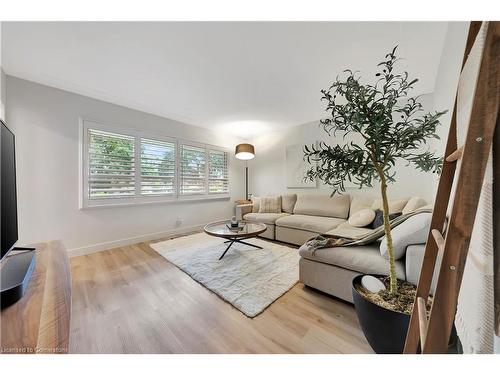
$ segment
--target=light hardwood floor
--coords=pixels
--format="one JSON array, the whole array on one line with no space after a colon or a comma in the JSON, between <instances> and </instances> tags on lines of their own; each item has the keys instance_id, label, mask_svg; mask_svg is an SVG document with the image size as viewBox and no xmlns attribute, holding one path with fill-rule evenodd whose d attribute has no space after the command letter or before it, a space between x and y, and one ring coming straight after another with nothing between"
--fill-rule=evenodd
<instances>
[{"instance_id":1,"label":"light hardwood floor","mask_svg":"<svg viewBox=\"0 0 500 375\"><path fill-rule=\"evenodd\" d=\"M72 279L72 308L70 346L70 353L373 353L362 333L352 305L317 292L299 283L258 316L250 319L191 278L159 255L146 242L71 259Z\"/></svg>"}]
</instances>

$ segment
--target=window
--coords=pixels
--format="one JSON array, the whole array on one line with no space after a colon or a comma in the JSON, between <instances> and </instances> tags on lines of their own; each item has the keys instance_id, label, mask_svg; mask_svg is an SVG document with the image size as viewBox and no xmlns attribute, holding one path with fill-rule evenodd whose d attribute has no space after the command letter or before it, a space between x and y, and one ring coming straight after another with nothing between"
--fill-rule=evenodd
<instances>
[{"instance_id":1,"label":"window","mask_svg":"<svg viewBox=\"0 0 500 375\"><path fill-rule=\"evenodd\" d=\"M213 150L209 150L208 153L209 162L208 185L209 194L215 194L228 193L229 189L228 180L227 157L227 153L222 151Z\"/></svg>"},{"instance_id":2,"label":"window","mask_svg":"<svg viewBox=\"0 0 500 375\"><path fill-rule=\"evenodd\" d=\"M135 192L135 169L134 146L134 138L127 136L95 130L88 130L89 144L89 159L88 194L89 198L94 199L134 196Z\"/></svg>"},{"instance_id":3,"label":"window","mask_svg":"<svg viewBox=\"0 0 500 375\"><path fill-rule=\"evenodd\" d=\"M141 141L141 195L158 195L171 196L175 194L175 143L152 140L143 138Z\"/></svg>"},{"instance_id":4,"label":"window","mask_svg":"<svg viewBox=\"0 0 500 375\"><path fill-rule=\"evenodd\" d=\"M88 207L110 205L151 203L159 201L222 198L229 198L228 153L216 147L194 143L158 135L146 134L141 131L133 131L107 126L93 121L81 120L81 147L81 184L80 207Z\"/></svg>"},{"instance_id":5,"label":"window","mask_svg":"<svg viewBox=\"0 0 500 375\"><path fill-rule=\"evenodd\" d=\"M206 150L203 148L181 144L180 147L180 194L182 195L205 194L207 190L206 177Z\"/></svg>"}]
</instances>

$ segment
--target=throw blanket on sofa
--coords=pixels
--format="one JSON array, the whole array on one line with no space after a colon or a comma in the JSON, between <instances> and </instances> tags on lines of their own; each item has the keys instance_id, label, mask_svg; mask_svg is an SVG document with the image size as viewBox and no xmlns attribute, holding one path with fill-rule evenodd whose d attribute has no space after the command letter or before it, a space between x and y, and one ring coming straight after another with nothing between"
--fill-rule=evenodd
<instances>
[{"instance_id":1,"label":"throw blanket on sofa","mask_svg":"<svg viewBox=\"0 0 500 375\"><path fill-rule=\"evenodd\" d=\"M310 252L314 255L318 249L336 247L340 247L360 245L365 245L373 242L379 239L385 235L384 225L383 225L364 235L356 238L349 238L324 234L311 239L302 245L300 249L304 249ZM433 211L430 209L421 209L398 217L390 221L391 229L402 223L412 216L422 213L429 213Z\"/></svg>"}]
</instances>

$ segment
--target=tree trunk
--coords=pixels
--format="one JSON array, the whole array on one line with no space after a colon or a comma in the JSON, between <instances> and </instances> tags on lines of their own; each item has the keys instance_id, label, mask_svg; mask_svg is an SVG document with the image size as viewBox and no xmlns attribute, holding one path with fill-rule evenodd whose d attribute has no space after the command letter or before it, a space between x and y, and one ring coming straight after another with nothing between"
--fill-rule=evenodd
<instances>
[{"instance_id":1,"label":"tree trunk","mask_svg":"<svg viewBox=\"0 0 500 375\"><path fill-rule=\"evenodd\" d=\"M387 195L387 185L385 176L382 171L380 174L381 184L381 191L383 206L383 213L384 229L387 242L387 246L389 258L390 270L389 268L390 280L390 294L394 295L398 293L397 278L395 267L395 262L394 255L393 244L390 225L389 214L389 207Z\"/></svg>"}]
</instances>

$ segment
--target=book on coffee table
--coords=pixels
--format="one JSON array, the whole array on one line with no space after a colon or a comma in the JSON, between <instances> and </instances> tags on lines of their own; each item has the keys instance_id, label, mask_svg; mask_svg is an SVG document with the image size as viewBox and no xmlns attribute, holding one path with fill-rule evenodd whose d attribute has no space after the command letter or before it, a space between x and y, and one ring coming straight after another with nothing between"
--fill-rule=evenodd
<instances>
[{"instance_id":1,"label":"book on coffee table","mask_svg":"<svg viewBox=\"0 0 500 375\"><path fill-rule=\"evenodd\" d=\"M239 225L238 227L232 227L231 225L227 224L226 225L229 230L237 232L243 230L244 228L244 224L243 226Z\"/></svg>"}]
</instances>

